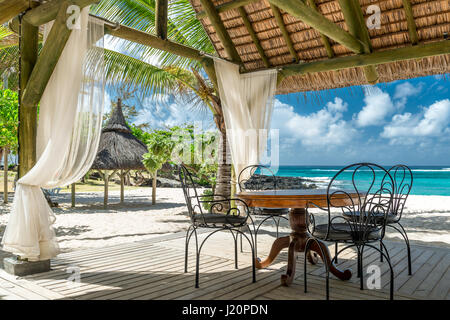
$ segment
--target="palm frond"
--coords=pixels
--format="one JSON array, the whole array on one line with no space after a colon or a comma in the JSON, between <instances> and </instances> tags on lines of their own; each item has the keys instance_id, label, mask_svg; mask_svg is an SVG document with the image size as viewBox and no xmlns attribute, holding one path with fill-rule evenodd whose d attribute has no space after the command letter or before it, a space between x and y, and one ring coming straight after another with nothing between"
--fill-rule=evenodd
<instances>
[{"instance_id":1,"label":"palm frond","mask_svg":"<svg viewBox=\"0 0 450 320\"><path fill-rule=\"evenodd\" d=\"M176 0L170 2L168 24L168 38L178 43L186 45L208 53L214 53L214 49L209 39L200 22L196 19L195 14L188 0ZM103 0L100 4L92 8L92 13L103 17L109 20L116 21L133 28L146 32L155 34L155 0ZM141 45L133 43L127 43L124 48L130 55L150 61L158 60L161 65L175 65L185 68L200 68L198 62L166 52L161 51Z\"/></svg>"},{"instance_id":2,"label":"palm frond","mask_svg":"<svg viewBox=\"0 0 450 320\"><path fill-rule=\"evenodd\" d=\"M194 75L188 71L174 66L164 67L158 67L121 53L109 49L105 49L104 53L106 76L109 85L118 85L122 83L138 88L143 95L152 95L154 96L172 94L183 94L189 91L195 92L197 84Z\"/></svg>"}]
</instances>

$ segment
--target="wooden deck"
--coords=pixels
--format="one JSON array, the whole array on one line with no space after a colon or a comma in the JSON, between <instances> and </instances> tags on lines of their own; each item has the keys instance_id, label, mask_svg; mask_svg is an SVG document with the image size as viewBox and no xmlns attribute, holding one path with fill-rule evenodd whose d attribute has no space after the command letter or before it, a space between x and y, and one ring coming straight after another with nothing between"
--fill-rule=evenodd
<instances>
[{"instance_id":1,"label":"wooden deck","mask_svg":"<svg viewBox=\"0 0 450 320\"><path fill-rule=\"evenodd\" d=\"M321 262L317 265L308 265L308 293L303 293L303 255L299 254L296 279L291 287L283 287L280 283L280 276L285 271L287 256L287 252L282 252L274 264L267 269L257 270L257 283L251 283L250 252L244 245L244 252L239 255L239 270L234 269L232 236L228 233L221 233L207 243L201 257L200 289L194 289L195 258L192 251L189 257L189 273L183 273L184 259L184 234L178 233L145 241L111 247L72 252L61 255L52 262L52 271L23 278L15 278L0 270L0 299L136 299L140 300L151 299L255 299L259 300L266 299L324 299L325 295L324 267ZM450 299L450 250L444 248L417 246L412 246L413 275L408 277L406 251L402 243L387 242L395 272L395 299ZM368 251L364 259L365 266L373 264L380 265L382 272L382 288L378 290L360 290L358 279L354 275L350 281L341 281L332 277L330 284L330 299L388 299L389 277L387 263L379 263L379 255L372 251ZM349 251L339 259L340 268L355 268L355 253ZM259 247L263 256L268 250L273 238L266 236ZM76 277L78 269L81 282L68 281L69 276Z\"/></svg>"}]
</instances>

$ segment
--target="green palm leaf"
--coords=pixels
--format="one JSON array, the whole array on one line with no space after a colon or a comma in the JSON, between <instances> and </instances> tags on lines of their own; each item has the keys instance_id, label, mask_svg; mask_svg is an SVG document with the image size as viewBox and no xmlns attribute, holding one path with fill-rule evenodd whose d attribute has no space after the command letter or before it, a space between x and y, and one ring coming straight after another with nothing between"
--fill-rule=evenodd
<instances>
[{"instance_id":1,"label":"green palm leaf","mask_svg":"<svg viewBox=\"0 0 450 320\"><path fill-rule=\"evenodd\" d=\"M208 53L214 53L214 49L210 41L199 20L196 19L195 14L188 0L175 0L170 2L168 24L168 38L175 42L189 46ZM127 26L146 32L155 34L155 0L103 0L100 4L92 8L92 13L113 21L117 21ZM178 67L199 69L201 67L198 62L182 57L134 43L128 43L123 47L130 55L149 60L156 60L162 65L177 65Z\"/></svg>"},{"instance_id":2,"label":"green palm leaf","mask_svg":"<svg viewBox=\"0 0 450 320\"><path fill-rule=\"evenodd\" d=\"M139 89L143 96L150 95L154 97L165 95L175 95L194 106L194 107L206 104L209 105L207 98L202 92L202 90L197 81L193 73L182 68L172 66L158 67L121 53L105 49L104 54L106 74L106 78L109 85L117 86L125 83L128 85Z\"/></svg>"}]
</instances>

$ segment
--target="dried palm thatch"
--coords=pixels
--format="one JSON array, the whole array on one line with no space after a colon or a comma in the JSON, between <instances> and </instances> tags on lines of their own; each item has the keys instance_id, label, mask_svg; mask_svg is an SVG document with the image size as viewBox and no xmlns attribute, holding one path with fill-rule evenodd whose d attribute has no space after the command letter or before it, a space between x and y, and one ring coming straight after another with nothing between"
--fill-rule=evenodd
<instances>
[{"instance_id":1,"label":"dried palm thatch","mask_svg":"<svg viewBox=\"0 0 450 320\"><path fill-rule=\"evenodd\" d=\"M130 128L126 123L122 110L121 100L119 98L117 105L114 109L108 122L102 130L98 152L91 169L102 170L146 170L142 162L143 155L148 152L146 145L134 136Z\"/></svg>"},{"instance_id":2,"label":"dried palm thatch","mask_svg":"<svg viewBox=\"0 0 450 320\"><path fill-rule=\"evenodd\" d=\"M220 18L235 47L246 70L256 70L265 68L264 59L255 44L242 16L243 9L271 67L282 66L292 64L296 58L302 63L328 59L330 55L319 32L287 13L281 10L282 18L297 57L293 56L283 35L270 4L267 0L240 1L247 4L239 9L233 9L218 13ZM381 10L381 28L368 30L373 52L410 46L412 41L409 31L407 17L403 0L358 0L366 20L371 15L366 13L369 5L378 5ZM442 41L450 31L450 2L446 0L408 0L411 5L419 43ZM278 87L277 94L337 88L368 83L361 67L342 70L313 73L286 77ZM376 67L379 77L379 82L386 82L423 76L450 73L450 54L426 58L381 64ZM349 30L344 19L344 15L338 0L303 0L310 5L312 1L321 14L345 30ZM227 53L209 17L201 14L199 16L220 57L227 58ZM353 55L352 51L335 41L328 39L334 57ZM196 13L203 13L204 9L201 4L201 0L190 0ZM211 0L216 9L222 5L237 0Z\"/></svg>"}]
</instances>

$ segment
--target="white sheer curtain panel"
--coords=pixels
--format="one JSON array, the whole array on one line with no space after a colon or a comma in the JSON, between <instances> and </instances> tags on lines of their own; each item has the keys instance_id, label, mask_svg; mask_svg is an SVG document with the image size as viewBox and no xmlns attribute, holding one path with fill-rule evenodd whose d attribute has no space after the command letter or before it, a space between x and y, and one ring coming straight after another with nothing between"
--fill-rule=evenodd
<instances>
[{"instance_id":1,"label":"white sheer curtain panel","mask_svg":"<svg viewBox=\"0 0 450 320\"><path fill-rule=\"evenodd\" d=\"M240 74L239 67L235 64L225 61L219 59L215 59L215 68L218 81L219 91L227 132L227 139L230 147L236 178L245 166L259 164L262 156L267 146L267 139L270 126L273 107L273 97L275 93L277 80L277 70L260 71L244 74Z\"/></svg>"},{"instance_id":2,"label":"white sheer curtain panel","mask_svg":"<svg viewBox=\"0 0 450 320\"><path fill-rule=\"evenodd\" d=\"M57 256L59 248L52 225L55 221L55 217L44 196L41 188L51 188L65 186L77 181L89 170L97 151L101 131L104 100L104 72L103 49L104 23L89 18L89 6L81 11L79 28L73 30L42 96L40 104L37 138L37 164L24 176L18 180L12 209L2 242L4 250L15 254L30 261L45 260ZM45 26L44 41L52 25L52 22Z\"/></svg>"}]
</instances>

